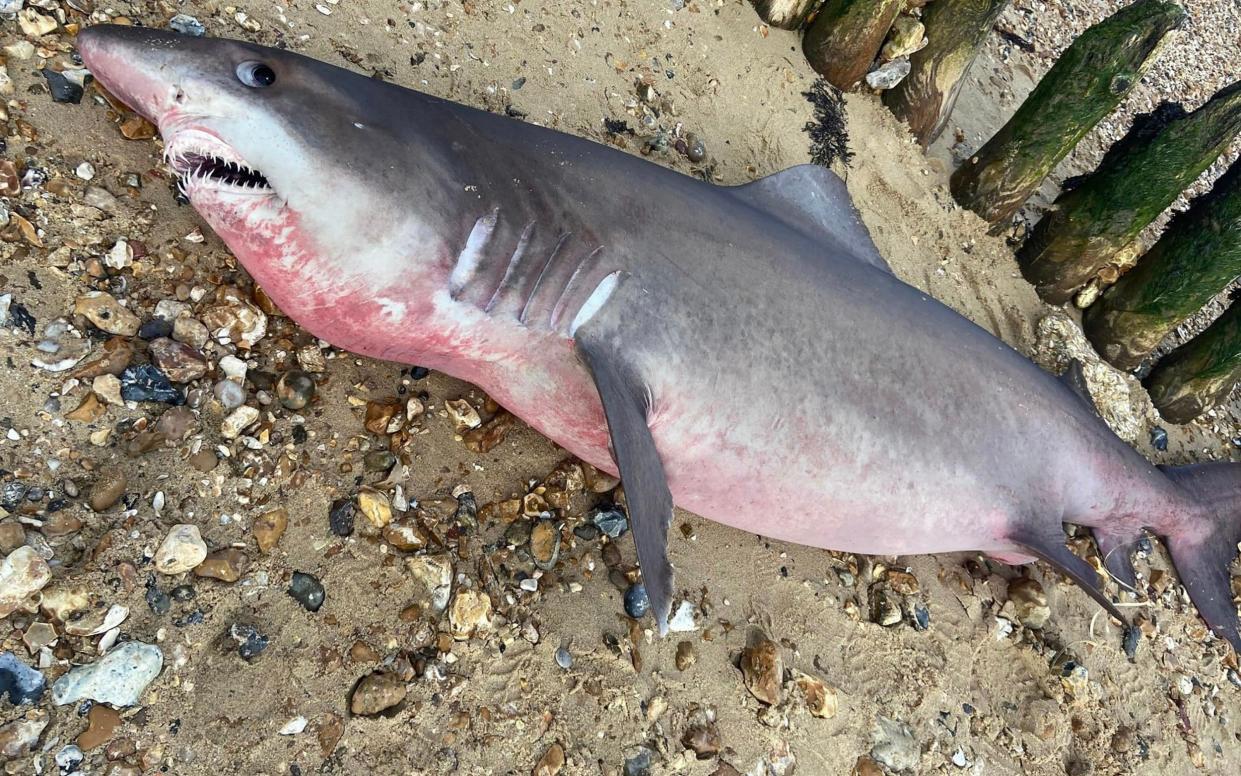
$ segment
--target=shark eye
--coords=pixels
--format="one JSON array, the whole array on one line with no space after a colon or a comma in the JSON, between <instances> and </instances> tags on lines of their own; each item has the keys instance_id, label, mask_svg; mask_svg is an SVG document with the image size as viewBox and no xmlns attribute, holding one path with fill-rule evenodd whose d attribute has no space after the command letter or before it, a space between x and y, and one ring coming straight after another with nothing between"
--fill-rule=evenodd
<instances>
[{"instance_id":1,"label":"shark eye","mask_svg":"<svg viewBox=\"0 0 1241 776\"><path fill-rule=\"evenodd\" d=\"M236 69L237 78L248 87L261 88L272 85L276 79L276 74L269 66L260 62L249 61L239 64Z\"/></svg>"}]
</instances>

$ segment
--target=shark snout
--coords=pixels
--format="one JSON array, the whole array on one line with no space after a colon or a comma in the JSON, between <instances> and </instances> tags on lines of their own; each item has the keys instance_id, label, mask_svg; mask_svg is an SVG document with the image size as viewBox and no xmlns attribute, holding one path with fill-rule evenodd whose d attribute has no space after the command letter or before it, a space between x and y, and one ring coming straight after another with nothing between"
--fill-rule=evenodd
<instances>
[{"instance_id":1,"label":"shark snout","mask_svg":"<svg viewBox=\"0 0 1241 776\"><path fill-rule=\"evenodd\" d=\"M87 28L77 35L77 48L86 66L92 74L108 91L149 120L155 123L183 99L178 61L181 57L181 49L188 38L173 33L120 25L100 25Z\"/></svg>"}]
</instances>

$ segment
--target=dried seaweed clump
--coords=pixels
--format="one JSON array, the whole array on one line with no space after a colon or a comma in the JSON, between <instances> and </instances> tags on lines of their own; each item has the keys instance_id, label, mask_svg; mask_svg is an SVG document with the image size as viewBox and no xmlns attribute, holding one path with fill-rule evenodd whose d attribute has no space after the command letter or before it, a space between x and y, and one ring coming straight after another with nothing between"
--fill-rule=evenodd
<instances>
[{"instance_id":1,"label":"dried seaweed clump","mask_svg":"<svg viewBox=\"0 0 1241 776\"><path fill-rule=\"evenodd\" d=\"M848 148L848 132L843 93L820 77L809 91L802 93L813 106L814 116L802 129L810 135L810 156L813 163L828 167L836 159L848 167L854 155Z\"/></svg>"}]
</instances>

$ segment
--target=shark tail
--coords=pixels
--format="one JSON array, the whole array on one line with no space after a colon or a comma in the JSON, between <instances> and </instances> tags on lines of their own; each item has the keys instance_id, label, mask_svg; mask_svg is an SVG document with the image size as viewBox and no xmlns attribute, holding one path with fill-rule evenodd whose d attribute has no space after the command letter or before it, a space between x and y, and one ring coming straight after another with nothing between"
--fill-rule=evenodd
<instances>
[{"instance_id":1,"label":"shark tail","mask_svg":"<svg viewBox=\"0 0 1241 776\"><path fill-rule=\"evenodd\" d=\"M1186 509L1170 514L1152 515L1149 529L1166 543L1176 572L1203 620L1241 655L1241 628L1233 598L1230 567L1238 555L1238 544L1241 540L1241 463L1210 463L1159 469L1186 494ZM1113 616L1123 622L1127 620L1103 590L1102 582L1092 566L1066 548L1063 533L1025 525L1008 537L1024 551L1052 565L1084 589ZM1102 525L1092 529L1107 571L1121 586L1136 589L1136 577L1131 558L1142 535L1141 529Z\"/></svg>"},{"instance_id":2,"label":"shark tail","mask_svg":"<svg viewBox=\"0 0 1241 776\"><path fill-rule=\"evenodd\" d=\"M1191 496L1201 508L1201 513L1192 516L1172 515L1162 525L1152 528L1166 543L1177 573L1199 613L1216 634L1230 642L1241 656L1241 632L1232 590L1230 567L1238 555L1238 544L1241 540L1241 463L1209 463L1176 467L1160 467L1163 472Z\"/></svg>"}]
</instances>

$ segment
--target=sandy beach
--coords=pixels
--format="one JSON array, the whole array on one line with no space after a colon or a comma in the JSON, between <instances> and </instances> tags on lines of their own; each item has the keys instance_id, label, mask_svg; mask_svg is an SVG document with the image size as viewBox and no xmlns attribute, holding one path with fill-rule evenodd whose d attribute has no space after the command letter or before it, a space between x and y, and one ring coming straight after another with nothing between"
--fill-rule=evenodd
<instances>
[{"instance_id":1,"label":"sandy beach","mask_svg":"<svg viewBox=\"0 0 1241 776\"><path fill-rule=\"evenodd\" d=\"M127 139L118 113L89 85L79 105L53 101L43 71L78 68L64 23L37 37L8 17L0 19L0 49L8 79L5 159L26 184L5 200L0 292L11 296L0 333L0 547L8 565L44 563L48 578L0 620L0 649L43 676L48 690L33 704L0 699L0 752L7 774L56 773L58 755L91 774L532 774L689 774L1223 774L1241 771L1241 681L1234 653L1198 619L1158 542L1137 563L1143 590L1120 598L1136 625L1128 637L1084 594L1042 563L1018 569L972 554L873 559L784 544L677 511L669 542L686 629L659 639L650 618L627 618L623 595L637 568L632 539L600 536L593 520L609 486L464 382L333 350L277 311L190 207L177 203L158 138ZM739 184L809 160L810 71L794 33L769 28L740 0L430 1L333 0L227 5L205 0L95 4L26 1L41 16L75 25L123 18L157 27L187 13L210 34L280 45L368 75L640 153L656 135L701 138L707 157L694 163L671 142L650 160L722 184ZM837 165L869 230L896 273L1050 368L1083 354L1074 310L1052 310L1020 276L1010 243L954 203L946 185L953 165L999 127L1074 35L1124 3L1014 2L973 69L945 136L925 155L873 93L846 95L852 166ZM1192 109L1235 78L1241 11L1234 0L1185 0L1190 21L1123 105L1064 162L1025 213L1034 218L1065 176L1090 170L1135 114L1171 98ZM1241 411L1235 401L1184 427L1161 423L1137 381L1094 360L1087 371L1107 422L1155 463L1240 459ZM129 643L158 646L162 665L117 712L79 700L57 704L59 680ZM137 366L155 361L146 328L171 309L184 320L173 335L186 405L123 401L100 375L120 359ZM783 663L772 704L758 699L738 664L756 633L770 640ZM209 555L207 574L183 569L198 541L168 542L176 525L195 526ZM555 529L559 560L539 570L531 537ZM217 385L244 367L241 419ZM135 317L113 314L102 331L94 292L107 293ZM1241 150L1237 143L1196 185L1201 192ZM289 409L311 391L281 376L305 371L316 386L304 407ZM1152 427L1167 429L1167 450L1151 446ZM624 122L635 134L610 134L604 122ZM90 350L74 367L48 368Z\"/></svg>"}]
</instances>

